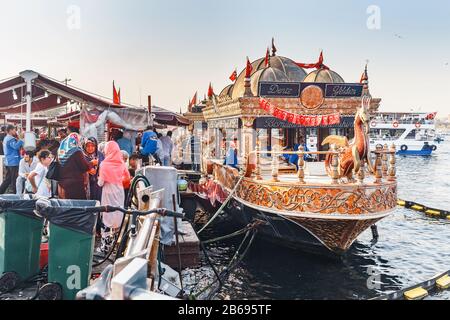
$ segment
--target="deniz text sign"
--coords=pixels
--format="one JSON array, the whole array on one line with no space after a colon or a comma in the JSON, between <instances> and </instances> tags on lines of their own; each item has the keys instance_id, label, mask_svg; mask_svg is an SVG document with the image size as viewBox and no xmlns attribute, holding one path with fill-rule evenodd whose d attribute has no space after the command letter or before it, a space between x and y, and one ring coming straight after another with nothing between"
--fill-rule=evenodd
<instances>
[{"instance_id":1,"label":"deniz text sign","mask_svg":"<svg viewBox=\"0 0 450 320\"><path fill-rule=\"evenodd\" d=\"M275 97L298 98L304 89L311 85L317 86L321 88L325 97L328 98L335 98L358 97L362 97L363 88L363 84L342 84L317 83L295 82L260 82L259 87L259 97Z\"/></svg>"},{"instance_id":2,"label":"deniz text sign","mask_svg":"<svg viewBox=\"0 0 450 320\"><path fill-rule=\"evenodd\" d=\"M300 96L300 83L290 82L289 83L283 82L260 82L259 92L259 96L268 97L287 97L294 98Z\"/></svg>"}]
</instances>

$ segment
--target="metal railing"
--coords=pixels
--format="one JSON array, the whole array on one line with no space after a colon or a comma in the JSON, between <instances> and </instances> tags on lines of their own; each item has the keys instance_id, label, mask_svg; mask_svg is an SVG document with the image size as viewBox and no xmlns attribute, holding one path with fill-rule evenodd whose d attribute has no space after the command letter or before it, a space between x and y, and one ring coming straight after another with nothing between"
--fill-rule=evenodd
<instances>
[{"instance_id":1,"label":"metal railing","mask_svg":"<svg viewBox=\"0 0 450 320\"><path fill-rule=\"evenodd\" d=\"M305 179L305 174L306 162L304 158L305 155L331 155L330 168L327 172L331 179L331 184L338 184L340 179L340 156L343 152L332 145L330 151L304 151L304 147L301 145L299 151L293 151L261 150L258 143L256 149L250 152L247 156L246 163L248 163L251 155L256 155L256 167L255 172L252 171L256 180L263 180L261 173L261 154L272 154L271 173L271 182L279 182L279 155L298 155L298 166L297 175L299 184L306 184ZM375 177L375 184L381 184L384 177L389 181L396 181L396 148L394 144L389 148L386 143L384 146L378 145L374 151L371 151L371 154L375 155L375 160L372 173ZM359 184L363 184L366 175L365 170L366 160L362 159L360 163L359 171L355 172ZM371 173L371 169L367 172Z\"/></svg>"}]
</instances>

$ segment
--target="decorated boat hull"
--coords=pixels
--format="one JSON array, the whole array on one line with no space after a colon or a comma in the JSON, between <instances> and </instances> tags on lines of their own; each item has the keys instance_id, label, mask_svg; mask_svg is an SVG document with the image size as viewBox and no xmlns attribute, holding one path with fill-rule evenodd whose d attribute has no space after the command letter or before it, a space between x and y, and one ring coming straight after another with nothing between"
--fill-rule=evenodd
<instances>
[{"instance_id":1,"label":"decorated boat hull","mask_svg":"<svg viewBox=\"0 0 450 320\"><path fill-rule=\"evenodd\" d=\"M329 255L331 253L340 254L345 252L362 232L383 218L349 221L326 219L315 219L288 217L281 214L267 211L248 206L234 200L227 210L240 226L244 226L256 220L265 222L259 229L259 235L266 240L285 247L315 254Z\"/></svg>"},{"instance_id":2,"label":"decorated boat hull","mask_svg":"<svg viewBox=\"0 0 450 320\"><path fill-rule=\"evenodd\" d=\"M288 247L306 249L310 251L324 250L339 253L347 251L360 234L373 225L393 212L397 204L397 184L395 180L380 183L370 182L363 184L358 183L332 184L311 183L307 184L295 184L291 182L259 180L252 178L239 179L237 170L220 164L214 164L214 180L209 183L208 190L220 188L223 193L228 195L234 191L232 199L227 205L227 209L238 222L243 225L259 220L264 223L260 232L264 237ZM217 202L223 202L226 197L216 197ZM214 198L219 192L215 191L210 198Z\"/></svg>"}]
</instances>

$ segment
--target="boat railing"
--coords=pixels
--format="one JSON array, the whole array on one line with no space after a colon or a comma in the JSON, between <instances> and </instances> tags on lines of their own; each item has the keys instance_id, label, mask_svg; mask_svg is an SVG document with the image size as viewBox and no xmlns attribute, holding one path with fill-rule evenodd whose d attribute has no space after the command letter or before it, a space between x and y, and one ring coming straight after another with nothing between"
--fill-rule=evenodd
<instances>
[{"instance_id":1,"label":"boat railing","mask_svg":"<svg viewBox=\"0 0 450 320\"><path fill-rule=\"evenodd\" d=\"M264 180L261 174L261 154L269 154L272 156L271 169L271 182L279 182L279 155L298 155L298 166L297 175L299 184L306 184L305 177L306 162L304 155L322 155L331 156L330 163L330 168L327 172L331 179L331 184L336 184L343 183L339 173L340 163L340 156L345 150L339 149L333 144L330 151L305 151L303 145L296 151L260 150L258 143L256 149L251 151L246 161L249 164L251 155L256 155L256 163L254 172L247 172L245 176L252 176L257 180ZM368 172L365 168L367 164L366 160L360 160L359 170L355 172L358 184L363 184L366 176L366 171L375 177L375 184L381 184L383 180L392 181L396 181L396 148L394 144L389 148L387 144L383 145L377 145L375 150L370 152L375 158L373 166L373 171L369 169ZM248 164L246 168L251 168Z\"/></svg>"},{"instance_id":2,"label":"boat railing","mask_svg":"<svg viewBox=\"0 0 450 320\"><path fill-rule=\"evenodd\" d=\"M395 122L397 122L399 124L409 124L414 125L418 123L422 125L432 125L436 123L432 120L420 119L386 119L374 118L373 121L377 124L392 124Z\"/></svg>"}]
</instances>

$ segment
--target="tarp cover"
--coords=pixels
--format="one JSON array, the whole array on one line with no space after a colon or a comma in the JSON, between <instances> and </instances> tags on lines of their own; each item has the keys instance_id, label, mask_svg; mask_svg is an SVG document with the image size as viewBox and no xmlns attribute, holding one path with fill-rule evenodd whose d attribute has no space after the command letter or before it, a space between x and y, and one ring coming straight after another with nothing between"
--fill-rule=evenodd
<instances>
[{"instance_id":1,"label":"tarp cover","mask_svg":"<svg viewBox=\"0 0 450 320\"><path fill-rule=\"evenodd\" d=\"M26 195L22 196L18 195L0 195L0 214L7 212L10 212L37 219L40 218L34 214L34 210L36 206L36 200L31 199L30 197Z\"/></svg>"},{"instance_id":2,"label":"tarp cover","mask_svg":"<svg viewBox=\"0 0 450 320\"><path fill-rule=\"evenodd\" d=\"M99 133L104 133L106 123L109 122L115 125L131 131L138 131L145 130L149 124L149 116L147 110L142 108L141 109L135 108L107 108L96 106L87 106L82 109L81 113L80 126L81 134L86 137L94 137L100 140Z\"/></svg>"},{"instance_id":3,"label":"tarp cover","mask_svg":"<svg viewBox=\"0 0 450 320\"><path fill-rule=\"evenodd\" d=\"M94 211L98 201L88 200L59 200L53 199L49 200L45 199L41 199L36 202L36 207L37 213L47 219L51 223L61 227L85 233L91 235L93 235L95 231L95 227L98 213Z\"/></svg>"}]
</instances>

